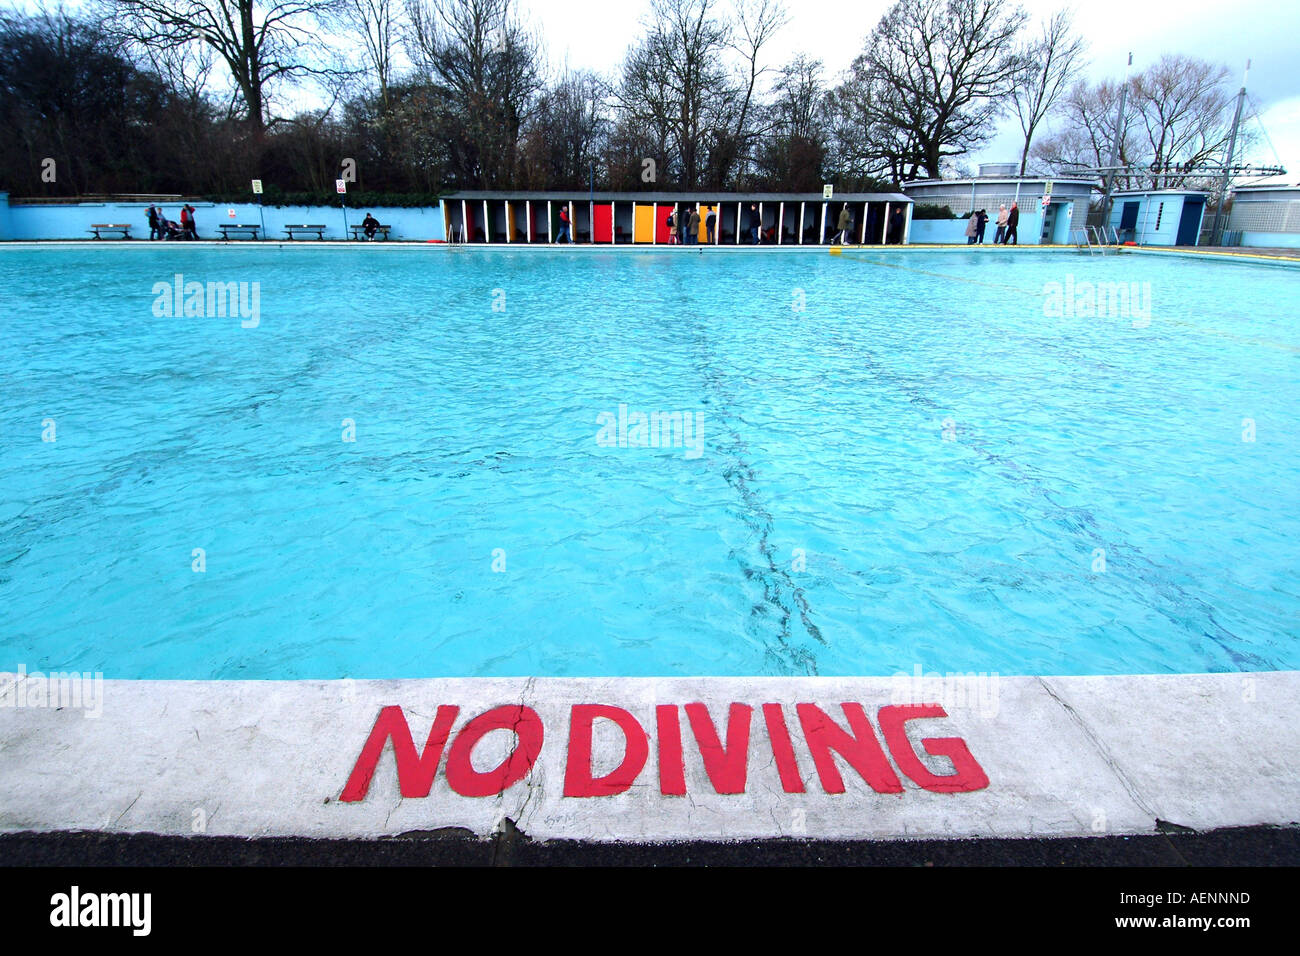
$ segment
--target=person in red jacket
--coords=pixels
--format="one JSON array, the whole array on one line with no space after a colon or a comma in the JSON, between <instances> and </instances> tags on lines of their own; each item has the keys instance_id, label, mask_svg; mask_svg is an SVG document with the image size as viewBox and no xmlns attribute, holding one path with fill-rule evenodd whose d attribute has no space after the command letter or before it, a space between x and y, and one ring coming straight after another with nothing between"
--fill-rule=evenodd
<instances>
[{"instance_id":1,"label":"person in red jacket","mask_svg":"<svg viewBox=\"0 0 1300 956\"><path fill-rule=\"evenodd\" d=\"M1004 244L1018 244L1017 230L1019 215L1018 204L1013 202L1008 215L1006 237L1005 235Z\"/></svg>"}]
</instances>

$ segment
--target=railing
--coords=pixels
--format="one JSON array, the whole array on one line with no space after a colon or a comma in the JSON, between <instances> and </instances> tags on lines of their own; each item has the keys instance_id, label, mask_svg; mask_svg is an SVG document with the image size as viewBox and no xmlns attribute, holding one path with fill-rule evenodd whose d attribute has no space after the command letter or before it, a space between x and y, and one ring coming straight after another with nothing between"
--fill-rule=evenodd
<instances>
[{"instance_id":1,"label":"railing","mask_svg":"<svg viewBox=\"0 0 1300 956\"><path fill-rule=\"evenodd\" d=\"M1112 246L1117 247L1121 244L1118 230L1111 226L1105 225L1096 226L1090 225L1085 228L1090 239L1089 246L1091 252L1091 247L1094 241L1100 253L1105 254L1107 247Z\"/></svg>"}]
</instances>

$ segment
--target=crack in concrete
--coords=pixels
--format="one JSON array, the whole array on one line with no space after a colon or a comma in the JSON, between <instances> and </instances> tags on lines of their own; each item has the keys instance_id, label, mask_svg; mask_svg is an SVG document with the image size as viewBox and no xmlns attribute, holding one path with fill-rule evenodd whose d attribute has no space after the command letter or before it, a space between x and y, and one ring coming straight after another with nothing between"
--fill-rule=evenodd
<instances>
[{"instance_id":1,"label":"crack in concrete","mask_svg":"<svg viewBox=\"0 0 1300 956\"><path fill-rule=\"evenodd\" d=\"M142 796L143 792L142 791L136 795L138 796L121 812L115 820L114 818L112 825L116 826L119 821L124 817Z\"/></svg>"},{"instance_id":2,"label":"crack in concrete","mask_svg":"<svg viewBox=\"0 0 1300 956\"><path fill-rule=\"evenodd\" d=\"M389 821L392 815L402 805L403 798L399 795L396 802L387 812L383 826L385 831L387 832L389 827Z\"/></svg>"},{"instance_id":3,"label":"crack in concrete","mask_svg":"<svg viewBox=\"0 0 1300 956\"><path fill-rule=\"evenodd\" d=\"M1159 816L1142 795L1137 785L1126 773L1109 751L1099 737L1076 710L1060 696L1054 688L1042 677L1034 678L1065 712L1081 731L1115 776L1134 803L1155 821L1159 821Z\"/></svg>"},{"instance_id":4,"label":"crack in concrete","mask_svg":"<svg viewBox=\"0 0 1300 956\"><path fill-rule=\"evenodd\" d=\"M525 794L523 802L519 807L515 817L521 822L525 821L526 810L533 796L534 788L541 789L541 784L534 779L534 772L539 766L535 764L523 781ZM534 694L537 677L528 677L525 682L520 694L519 708L529 707ZM518 733L518 727L522 719L522 712L512 728L517 740L521 739ZM501 795L504 804L504 791Z\"/></svg>"}]
</instances>

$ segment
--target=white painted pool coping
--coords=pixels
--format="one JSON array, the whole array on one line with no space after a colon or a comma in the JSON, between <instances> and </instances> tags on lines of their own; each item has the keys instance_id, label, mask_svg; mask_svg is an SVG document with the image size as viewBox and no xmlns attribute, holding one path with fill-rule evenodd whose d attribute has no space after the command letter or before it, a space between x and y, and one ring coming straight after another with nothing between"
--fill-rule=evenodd
<instances>
[{"instance_id":1,"label":"white painted pool coping","mask_svg":"<svg viewBox=\"0 0 1300 956\"><path fill-rule=\"evenodd\" d=\"M375 242L351 240L292 240L282 239L236 240L201 239L179 243L144 240L93 240L71 239L29 240L0 240L0 250L63 249L161 249L240 248L257 249L282 248L305 249L421 249L473 253L493 251L524 252L564 251L568 254L612 253L731 254L743 253L796 252L825 255L834 252L885 254L934 251L1003 251L1012 253L1055 252L1078 253L1082 251L1075 245L1029 244L1021 246L910 243L906 244L833 246L829 244L736 245L620 243L511 243L497 242L451 243L441 240L398 239Z\"/></svg>"},{"instance_id":2,"label":"white painted pool coping","mask_svg":"<svg viewBox=\"0 0 1300 956\"><path fill-rule=\"evenodd\" d=\"M459 826L486 837L508 817L530 838L605 841L733 840L782 836L845 839L1078 836L1151 833L1159 819L1199 830L1242 825L1289 825L1300 816L1300 671L1245 674L1081 677L973 677L964 682L919 684L902 678L448 679L384 681L103 681L101 707L45 707L37 676L0 675L8 705L0 705L0 831L84 830L173 834L368 838ZM905 723L908 742L934 777L953 773L953 761L928 755L920 738L961 738L989 783L969 792L933 792L918 785L888 747L882 747L902 792L876 793L842 757L833 758L846 792L825 792L795 709L809 703L847 731L846 702L856 702L879 738L882 706L941 699L949 716ZM446 772L456 736L477 714L522 706L535 712L543 728L542 746L527 775L497 796L467 796L452 791ZM650 746L643 770L622 794L565 796L573 705L600 704L628 711L646 731ZM428 797L401 797L391 741L385 745L363 800L339 800L382 707L400 707L418 748L423 748L439 705L460 707ZM724 747L732 703L753 707L744 792L717 794L683 704L702 703ZM684 754L684 796L662 793L657 705L674 705ZM804 792L786 792L765 718L764 704L779 704ZM518 739L510 730L493 730L461 756L461 765L482 774L501 763ZM615 722L596 719L591 774L600 777L624 760L624 742Z\"/></svg>"}]
</instances>

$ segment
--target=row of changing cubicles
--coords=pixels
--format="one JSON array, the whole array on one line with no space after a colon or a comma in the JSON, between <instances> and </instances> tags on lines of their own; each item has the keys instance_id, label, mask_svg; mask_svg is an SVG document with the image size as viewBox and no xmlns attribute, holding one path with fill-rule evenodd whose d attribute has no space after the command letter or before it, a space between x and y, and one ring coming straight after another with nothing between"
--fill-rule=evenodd
<instances>
[{"instance_id":1,"label":"row of changing cubicles","mask_svg":"<svg viewBox=\"0 0 1300 956\"><path fill-rule=\"evenodd\" d=\"M702 245L710 239L706 233L708 212L716 213L713 245L742 245L754 243L753 226L757 222L762 245L828 244L837 236L840 211L847 204L851 220L849 242L856 244L906 244L911 220L911 201L903 194L847 194L826 199L820 194L758 194L725 196L685 194L595 194L577 199L567 193L513 194L494 192L462 192L443 197L441 204L447 242L492 243L555 243L561 232L561 209L568 208L572 242L601 244L668 244L681 239L667 224L670 215L699 211L700 220L695 241Z\"/></svg>"}]
</instances>

